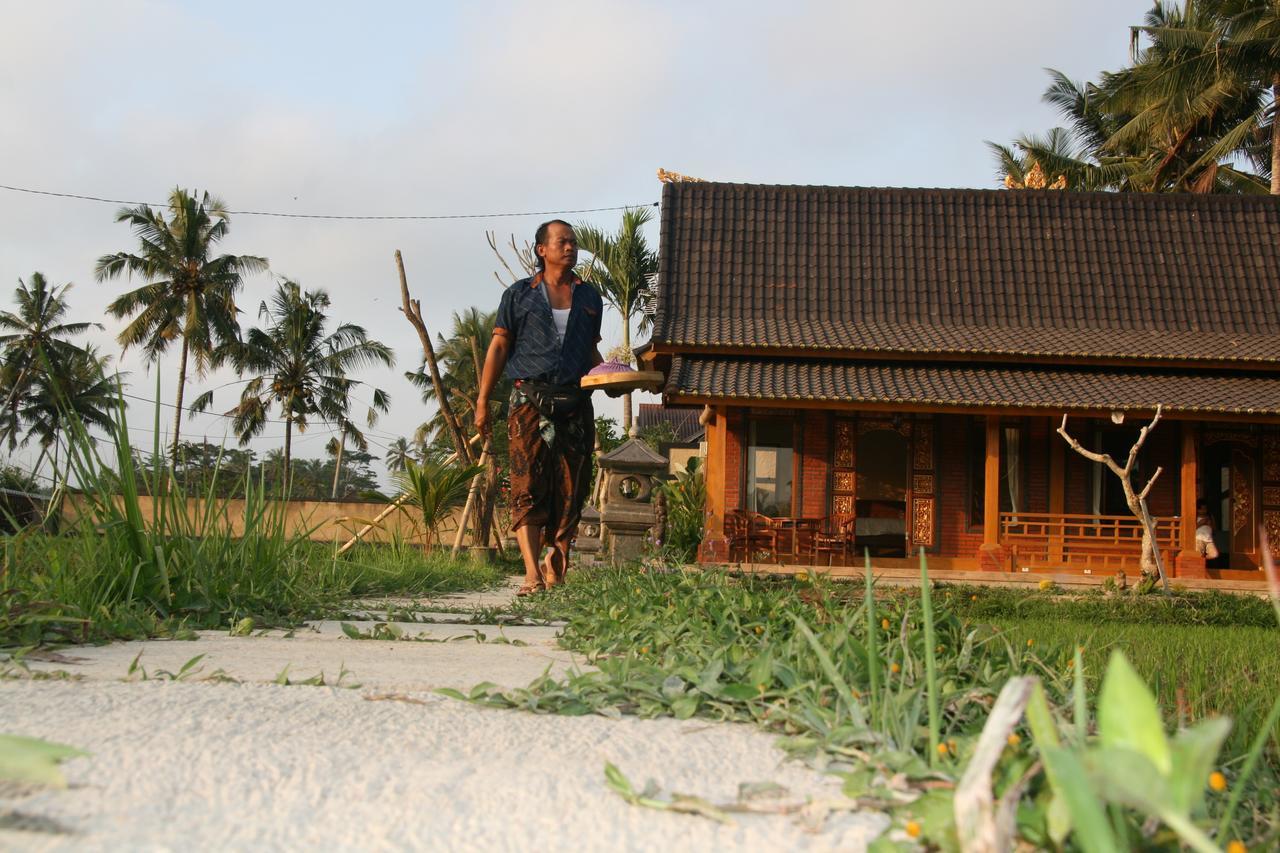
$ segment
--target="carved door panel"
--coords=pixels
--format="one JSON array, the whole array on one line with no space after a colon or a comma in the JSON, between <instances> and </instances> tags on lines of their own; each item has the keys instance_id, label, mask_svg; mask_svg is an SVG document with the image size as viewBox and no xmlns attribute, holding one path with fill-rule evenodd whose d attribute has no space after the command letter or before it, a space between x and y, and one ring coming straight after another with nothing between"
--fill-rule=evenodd
<instances>
[{"instance_id":1,"label":"carved door panel","mask_svg":"<svg viewBox=\"0 0 1280 853\"><path fill-rule=\"evenodd\" d=\"M936 551L936 502L935 439L935 421L931 418L915 422L911 459L912 475L909 481L908 554L916 553L922 547L929 551Z\"/></svg>"},{"instance_id":2,"label":"carved door panel","mask_svg":"<svg viewBox=\"0 0 1280 853\"><path fill-rule=\"evenodd\" d=\"M1243 562L1257 553L1256 514L1257 503L1255 491L1255 469L1253 455L1244 448L1232 448L1230 466L1231 510L1231 551L1233 564L1237 563L1236 557L1241 557Z\"/></svg>"}]
</instances>

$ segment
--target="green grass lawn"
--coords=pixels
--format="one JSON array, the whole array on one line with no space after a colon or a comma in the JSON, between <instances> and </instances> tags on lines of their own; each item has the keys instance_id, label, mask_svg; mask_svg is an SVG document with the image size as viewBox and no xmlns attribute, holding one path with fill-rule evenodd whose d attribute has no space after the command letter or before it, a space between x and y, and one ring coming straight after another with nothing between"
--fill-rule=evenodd
<instances>
[{"instance_id":1,"label":"green grass lawn","mask_svg":"<svg viewBox=\"0 0 1280 853\"><path fill-rule=\"evenodd\" d=\"M1094 686L1114 648L1122 651L1148 683L1173 723L1180 718L1194 720L1217 714L1230 716L1236 723L1227 753L1242 750L1256 731L1280 687L1280 631L1272 628L1064 621L1004 618L992 620L993 625L1007 631L1014 644L1025 645L1029 639L1045 660L1057 668L1069 665L1073 647L1083 647L1086 676Z\"/></svg>"}]
</instances>

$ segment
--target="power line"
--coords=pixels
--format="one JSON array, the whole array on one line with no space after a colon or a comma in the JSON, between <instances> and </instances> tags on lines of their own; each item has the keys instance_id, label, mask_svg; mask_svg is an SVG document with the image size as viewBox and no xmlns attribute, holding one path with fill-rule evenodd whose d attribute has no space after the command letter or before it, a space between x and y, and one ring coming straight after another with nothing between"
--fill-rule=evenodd
<instances>
[{"instance_id":1,"label":"power line","mask_svg":"<svg viewBox=\"0 0 1280 853\"><path fill-rule=\"evenodd\" d=\"M578 214L618 211L641 207L659 207L658 201L634 204L592 208L470 214L394 215L350 215L295 213L249 210L226 211L230 215L316 220L377 221L417 221L466 220ZM59 192L0 184L0 189L20 193L58 198L124 205L166 207L167 203L143 202L100 197L84 194Z\"/></svg>"}]
</instances>

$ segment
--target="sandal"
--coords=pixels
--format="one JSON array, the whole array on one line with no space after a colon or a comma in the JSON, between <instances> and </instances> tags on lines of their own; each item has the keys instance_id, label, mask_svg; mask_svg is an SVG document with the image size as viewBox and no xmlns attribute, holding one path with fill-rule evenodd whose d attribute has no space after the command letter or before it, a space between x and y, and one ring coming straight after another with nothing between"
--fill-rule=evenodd
<instances>
[{"instance_id":1,"label":"sandal","mask_svg":"<svg viewBox=\"0 0 1280 853\"><path fill-rule=\"evenodd\" d=\"M518 597L526 597L545 590L546 588L545 583L539 582L537 583L526 583L521 585L515 594Z\"/></svg>"}]
</instances>

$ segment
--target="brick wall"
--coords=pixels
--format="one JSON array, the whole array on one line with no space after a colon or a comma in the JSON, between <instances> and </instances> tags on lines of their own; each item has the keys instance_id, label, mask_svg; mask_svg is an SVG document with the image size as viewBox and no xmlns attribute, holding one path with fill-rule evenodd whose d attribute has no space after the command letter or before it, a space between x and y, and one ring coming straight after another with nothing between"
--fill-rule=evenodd
<instances>
[{"instance_id":1,"label":"brick wall","mask_svg":"<svg viewBox=\"0 0 1280 853\"><path fill-rule=\"evenodd\" d=\"M829 486L832 450L830 446L830 416L827 412L811 410L804 413L802 428L801 478L802 482L800 515L806 517L823 517L829 514L828 490Z\"/></svg>"}]
</instances>

